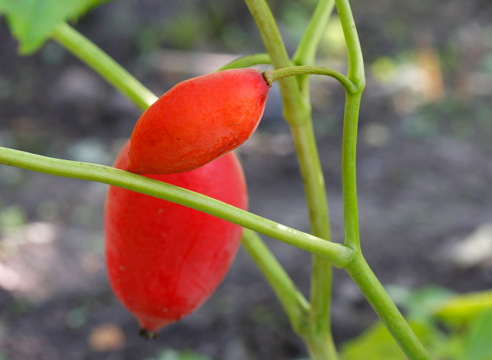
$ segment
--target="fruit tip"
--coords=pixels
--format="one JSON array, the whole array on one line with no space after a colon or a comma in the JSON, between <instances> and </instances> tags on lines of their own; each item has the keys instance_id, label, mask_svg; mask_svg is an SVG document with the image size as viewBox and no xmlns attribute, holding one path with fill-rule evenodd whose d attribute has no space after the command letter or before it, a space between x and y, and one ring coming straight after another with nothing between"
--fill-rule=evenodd
<instances>
[{"instance_id":1,"label":"fruit tip","mask_svg":"<svg viewBox=\"0 0 492 360\"><path fill-rule=\"evenodd\" d=\"M153 331L142 328L139 331L139 335L147 340L153 340L158 336L158 332L157 331Z\"/></svg>"}]
</instances>

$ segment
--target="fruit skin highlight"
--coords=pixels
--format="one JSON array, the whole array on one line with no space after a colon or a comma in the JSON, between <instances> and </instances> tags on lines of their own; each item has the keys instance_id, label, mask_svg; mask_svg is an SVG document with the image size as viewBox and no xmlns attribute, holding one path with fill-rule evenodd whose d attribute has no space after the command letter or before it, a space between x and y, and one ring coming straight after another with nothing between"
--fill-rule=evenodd
<instances>
[{"instance_id":1,"label":"fruit skin highlight","mask_svg":"<svg viewBox=\"0 0 492 360\"><path fill-rule=\"evenodd\" d=\"M109 186L105 207L105 247L108 276L114 293L124 305L138 320L142 329L141 335L152 339L160 328L177 321L193 312L213 293L227 272L239 247L243 227L184 206L114 186ZM211 197L242 209L247 210L247 190L242 168L234 152L230 153L196 170L184 173L167 175L148 175L147 177L185 188ZM129 141L120 152L114 166L125 171L128 157Z\"/></svg>"},{"instance_id":2,"label":"fruit skin highlight","mask_svg":"<svg viewBox=\"0 0 492 360\"><path fill-rule=\"evenodd\" d=\"M249 138L257 127L262 116L269 88L261 73L255 69L235 69L204 75L181 82L167 92L143 113L136 124L131 137L131 144L127 171L139 174L166 174L190 171L206 164L236 148Z\"/></svg>"}]
</instances>

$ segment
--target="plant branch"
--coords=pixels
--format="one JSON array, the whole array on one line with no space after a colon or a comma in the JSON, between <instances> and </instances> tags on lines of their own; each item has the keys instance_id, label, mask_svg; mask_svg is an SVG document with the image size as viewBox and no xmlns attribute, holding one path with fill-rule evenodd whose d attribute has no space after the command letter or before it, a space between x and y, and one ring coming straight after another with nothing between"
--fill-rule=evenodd
<instances>
[{"instance_id":1,"label":"plant branch","mask_svg":"<svg viewBox=\"0 0 492 360\"><path fill-rule=\"evenodd\" d=\"M296 66L294 67L284 68L276 70L267 70L262 73L268 85L271 86L273 82L277 81L284 78L300 75L308 74L323 75L332 77L339 81L345 89L348 92L352 94L358 91L356 85L345 76L341 73L333 69L319 66Z\"/></svg>"},{"instance_id":2,"label":"plant branch","mask_svg":"<svg viewBox=\"0 0 492 360\"><path fill-rule=\"evenodd\" d=\"M356 175L356 156L357 140L358 120L361 97L361 92L354 95L346 93L346 98L343 130L342 153L342 184L344 211L345 245L357 251L360 251L359 229L358 210Z\"/></svg>"},{"instance_id":3,"label":"plant branch","mask_svg":"<svg viewBox=\"0 0 492 360\"><path fill-rule=\"evenodd\" d=\"M307 65L314 65L316 53L321 38L334 7L334 0L319 0L315 10L306 29L294 55L291 61L296 65L300 66ZM303 97L305 102L309 102L309 75L302 75L297 77L297 80Z\"/></svg>"},{"instance_id":4,"label":"plant branch","mask_svg":"<svg viewBox=\"0 0 492 360\"><path fill-rule=\"evenodd\" d=\"M323 175L321 169L312 126L309 102L303 99L298 82L293 78L286 78L279 81L279 85L284 106L284 117L289 124L293 135L307 199L312 233L326 240L330 241L330 229ZM311 293L312 305L310 313L310 327L309 331L301 335L305 341L313 360L321 359L325 360L337 358L335 347L332 339L330 327L331 265L318 256L313 256L313 264L312 287ZM262 0L245 0L259 28L266 48L271 58L274 69L282 69L291 65L277 26L266 1ZM309 99L308 95L305 99Z\"/></svg>"},{"instance_id":5,"label":"plant branch","mask_svg":"<svg viewBox=\"0 0 492 360\"><path fill-rule=\"evenodd\" d=\"M158 98L122 67L97 46L64 22L56 28L52 36L55 40L92 68L112 85L119 90L141 109L145 110L158 99Z\"/></svg>"},{"instance_id":6,"label":"plant branch","mask_svg":"<svg viewBox=\"0 0 492 360\"><path fill-rule=\"evenodd\" d=\"M257 234L249 229L244 229L242 240L242 244L272 287L288 316L293 328L297 333L302 334L308 324L307 322L310 305L306 299L298 289L275 257Z\"/></svg>"},{"instance_id":7,"label":"plant branch","mask_svg":"<svg viewBox=\"0 0 492 360\"><path fill-rule=\"evenodd\" d=\"M269 7L265 0L245 0L247 5L257 24L265 46L275 70L292 66L279 31L274 18ZM287 78L279 81L279 85L284 107L283 112L286 120L290 125L299 124L307 121L309 113L309 108L302 100L297 82L294 78Z\"/></svg>"},{"instance_id":8,"label":"plant branch","mask_svg":"<svg viewBox=\"0 0 492 360\"><path fill-rule=\"evenodd\" d=\"M335 0L336 5L345 39L348 57L348 70L347 77L362 91L365 85L364 63L361 48L355 23L350 6L349 0Z\"/></svg>"},{"instance_id":9,"label":"plant branch","mask_svg":"<svg viewBox=\"0 0 492 360\"><path fill-rule=\"evenodd\" d=\"M256 231L302 249L325 257L336 266L343 267L351 260L352 250L342 245L331 243L316 237L285 226L203 195L168 184L107 166L52 158L33 154L21 151L0 147L0 164L18 167L51 175L100 182L138 192L166 200L198 210Z\"/></svg>"},{"instance_id":10,"label":"plant branch","mask_svg":"<svg viewBox=\"0 0 492 360\"><path fill-rule=\"evenodd\" d=\"M230 69L244 68L253 66L258 65L271 64L271 61L269 55L265 53L261 53L259 54L255 54L244 56L234 60L218 69L217 71L229 70Z\"/></svg>"},{"instance_id":11,"label":"plant branch","mask_svg":"<svg viewBox=\"0 0 492 360\"><path fill-rule=\"evenodd\" d=\"M347 266L346 270L362 292L404 352L412 360L432 360L432 359L401 314L387 293L362 256L359 251L353 261Z\"/></svg>"}]
</instances>

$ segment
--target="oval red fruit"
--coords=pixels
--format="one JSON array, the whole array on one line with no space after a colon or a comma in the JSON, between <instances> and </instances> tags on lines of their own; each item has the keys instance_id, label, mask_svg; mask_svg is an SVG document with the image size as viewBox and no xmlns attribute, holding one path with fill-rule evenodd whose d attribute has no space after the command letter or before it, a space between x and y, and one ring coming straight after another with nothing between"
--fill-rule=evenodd
<instances>
[{"instance_id":1,"label":"oval red fruit","mask_svg":"<svg viewBox=\"0 0 492 360\"><path fill-rule=\"evenodd\" d=\"M206 164L236 148L249 138L256 128L262 116L269 88L261 73L255 69L237 69L223 71L193 78L179 83L166 93L143 113L136 124L131 137L131 145L129 154L128 171L139 174L166 174L190 171Z\"/></svg>"},{"instance_id":2,"label":"oval red fruit","mask_svg":"<svg viewBox=\"0 0 492 360\"><path fill-rule=\"evenodd\" d=\"M116 187L109 186L105 208L105 252L109 279L114 292L127 309L137 318L146 335L151 336L160 328L178 320L194 311L212 294L227 272L239 247L242 230L239 226L199 211L146 195ZM182 187L211 197L242 209L247 209L247 191L242 168L235 154L231 152L226 155L196 170L184 173L167 175L151 175L147 177ZM126 169L129 142L120 152L115 164L115 168Z\"/></svg>"}]
</instances>

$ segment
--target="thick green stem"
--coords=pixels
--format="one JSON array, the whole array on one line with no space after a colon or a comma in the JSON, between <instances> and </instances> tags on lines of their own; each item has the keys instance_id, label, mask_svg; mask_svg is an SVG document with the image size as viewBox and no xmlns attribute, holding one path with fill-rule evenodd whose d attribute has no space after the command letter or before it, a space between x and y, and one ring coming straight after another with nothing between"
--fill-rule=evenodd
<instances>
[{"instance_id":1,"label":"thick green stem","mask_svg":"<svg viewBox=\"0 0 492 360\"><path fill-rule=\"evenodd\" d=\"M103 51L74 29L64 22L56 28L52 36L54 39L97 72L112 85L124 94L140 108L144 110L156 101L157 97Z\"/></svg>"},{"instance_id":2,"label":"thick green stem","mask_svg":"<svg viewBox=\"0 0 492 360\"><path fill-rule=\"evenodd\" d=\"M192 208L226 220L261 233L310 252L318 254L327 258L337 267L343 267L351 260L352 250L342 245L331 243L316 237L285 226L203 195L168 184L107 166L52 158L33 154L11 149L0 147L0 164L18 167L51 175L99 182L146 194Z\"/></svg>"},{"instance_id":3,"label":"thick green stem","mask_svg":"<svg viewBox=\"0 0 492 360\"><path fill-rule=\"evenodd\" d=\"M342 181L343 193L344 215L345 237L345 245L350 247L360 252L359 229L357 196L356 175L356 158L357 136L359 111L361 96L361 92L354 95L347 92L346 97L343 134L342 151Z\"/></svg>"},{"instance_id":4,"label":"thick green stem","mask_svg":"<svg viewBox=\"0 0 492 360\"><path fill-rule=\"evenodd\" d=\"M257 24L267 51L270 57L274 69L280 69L292 66L279 31L270 9L265 0L245 0L247 5ZM309 120L309 108L302 99L297 82L294 78L287 78L279 81L279 86L281 93L284 108L283 110L286 121L292 125L297 125Z\"/></svg>"},{"instance_id":5,"label":"thick green stem","mask_svg":"<svg viewBox=\"0 0 492 360\"><path fill-rule=\"evenodd\" d=\"M271 64L271 61L269 55L264 53L255 54L244 56L234 60L218 69L217 71L249 67L257 65Z\"/></svg>"},{"instance_id":6,"label":"thick green stem","mask_svg":"<svg viewBox=\"0 0 492 360\"><path fill-rule=\"evenodd\" d=\"M305 328L309 325L307 321L310 307L309 303L298 289L275 257L257 234L249 229L244 229L242 240L242 244L272 287L288 316L293 328L297 333L301 334L305 332Z\"/></svg>"},{"instance_id":7,"label":"thick green stem","mask_svg":"<svg viewBox=\"0 0 492 360\"><path fill-rule=\"evenodd\" d=\"M311 121L310 106L303 98L297 81L293 78L286 78L279 81L279 85L284 105L284 116L292 131L305 187L308 206L310 215L311 231L328 240L330 239L330 232L323 177L315 144ZM315 255L313 259L313 273L311 297L312 305L310 315L310 326L309 331L301 335L306 343L313 358L326 360L338 358L331 335L329 314L331 287L331 266ZM274 19L268 6L264 0L245 0L260 30L266 48L275 69L290 67L290 61Z\"/></svg>"},{"instance_id":8,"label":"thick green stem","mask_svg":"<svg viewBox=\"0 0 492 360\"><path fill-rule=\"evenodd\" d=\"M419 340L415 335L387 293L366 262L361 253L358 253L353 261L346 268L346 270L361 290L399 345L408 357L412 360L433 360L430 356Z\"/></svg>"}]
</instances>

